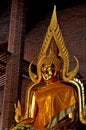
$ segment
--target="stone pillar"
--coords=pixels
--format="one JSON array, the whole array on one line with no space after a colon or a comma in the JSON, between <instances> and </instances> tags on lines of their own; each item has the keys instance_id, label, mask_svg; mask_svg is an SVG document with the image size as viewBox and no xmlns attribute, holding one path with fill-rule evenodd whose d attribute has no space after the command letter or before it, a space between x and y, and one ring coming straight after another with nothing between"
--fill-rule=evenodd
<instances>
[{"instance_id":1,"label":"stone pillar","mask_svg":"<svg viewBox=\"0 0 86 130\"><path fill-rule=\"evenodd\" d=\"M12 0L11 7L10 23L9 32L8 47L8 51L11 53L9 57L6 69L6 84L4 90L3 108L2 112L1 123L1 130L9 130L10 127L15 123L14 116L14 103L16 103L21 94L22 75L22 62L24 50L24 46L25 32L25 0Z\"/></svg>"}]
</instances>

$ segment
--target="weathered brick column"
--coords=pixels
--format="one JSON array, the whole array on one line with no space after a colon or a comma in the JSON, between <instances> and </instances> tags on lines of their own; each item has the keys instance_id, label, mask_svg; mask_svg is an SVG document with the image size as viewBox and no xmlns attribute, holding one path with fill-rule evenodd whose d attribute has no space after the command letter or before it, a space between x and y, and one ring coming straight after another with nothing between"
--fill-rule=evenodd
<instances>
[{"instance_id":1,"label":"weathered brick column","mask_svg":"<svg viewBox=\"0 0 86 130\"><path fill-rule=\"evenodd\" d=\"M25 29L25 0L12 0L11 11L10 23L9 32L8 49L8 50L11 54L8 60L6 71L6 84L4 90L3 108L2 115L2 129L0 130L9 130L10 127L15 123L14 118L14 103L16 103L18 98L19 98L20 98L21 92L22 74L22 62L24 50L24 45ZM19 94L19 97L18 96Z\"/></svg>"}]
</instances>

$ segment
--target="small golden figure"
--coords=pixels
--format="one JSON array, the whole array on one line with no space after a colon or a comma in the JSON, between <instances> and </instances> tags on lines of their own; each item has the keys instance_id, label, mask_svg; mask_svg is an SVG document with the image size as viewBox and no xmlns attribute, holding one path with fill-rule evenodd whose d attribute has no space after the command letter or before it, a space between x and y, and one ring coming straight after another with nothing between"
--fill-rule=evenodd
<instances>
[{"instance_id":1,"label":"small golden figure","mask_svg":"<svg viewBox=\"0 0 86 130\"><path fill-rule=\"evenodd\" d=\"M21 116L21 105L19 101L18 100L18 104L17 108L15 105L15 119L17 123L17 125L10 130L16 130L22 126L23 124L24 126L19 130L22 130L26 128L26 130L30 129L31 130L76 130L76 125L78 118L78 110L79 112L79 117L81 122L85 124L86 124L86 118L85 120L86 115L86 111L84 101L84 95L82 94L84 91L83 83L79 80L75 78L79 68L79 64L78 59L74 57L76 61L76 66L70 73L69 70L69 57L67 49L60 29L57 21L56 12L56 6L55 6L50 24L44 40L43 43L42 47L39 54L37 65L37 75L32 72L31 69L31 65L30 63L29 70L29 75L32 81L33 81L33 85L29 87L26 96L26 107L25 114ZM56 43L56 46L58 50L58 53L55 52L55 48L54 43ZM76 94L76 90L73 85L77 88L78 92ZM37 85L42 83L44 82L41 86ZM60 79L60 74L62 78L62 80L60 80ZM81 93L82 95L82 101L81 98ZM79 105L79 110L78 108Z\"/></svg>"}]
</instances>

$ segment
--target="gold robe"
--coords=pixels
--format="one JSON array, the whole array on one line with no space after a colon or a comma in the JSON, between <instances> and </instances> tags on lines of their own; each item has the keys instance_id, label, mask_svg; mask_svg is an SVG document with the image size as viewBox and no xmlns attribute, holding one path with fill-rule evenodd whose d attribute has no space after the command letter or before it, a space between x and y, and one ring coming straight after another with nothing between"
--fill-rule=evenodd
<instances>
[{"instance_id":1,"label":"gold robe","mask_svg":"<svg viewBox=\"0 0 86 130\"><path fill-rule=\"evenodd\" d=\"M34 127L35 130L47 130L47 128L52 128L59 123L57 122L61 120L64 118L75 109L75 105L78 100L77 101L77 96L76 92L74 88L68 85L64 84L59 81L54 81L56 82L50 83L50 84L45 86L38 89L34 92L35 102L33 106L32 107L37 108L34 111L35 114L33 114L35 118ZM34 106L35 104L35 107Z\"/></svg>"}]
</instances>

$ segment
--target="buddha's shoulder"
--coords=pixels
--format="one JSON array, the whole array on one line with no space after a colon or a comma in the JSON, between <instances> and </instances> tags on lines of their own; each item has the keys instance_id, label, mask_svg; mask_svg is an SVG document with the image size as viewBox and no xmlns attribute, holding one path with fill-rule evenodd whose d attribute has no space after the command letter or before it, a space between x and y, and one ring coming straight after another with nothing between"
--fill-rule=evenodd
<instances>
[{"instance_id":1,"label":"buddha's shoulder","mask_svg":"<svg viewBox=\"0 0 86 130\"><path fill-rule=\"evenodd\" d=\"M74 86L72 84L59 81L54 81L56 82L46 85L44 85L36 87L34 90L35 93L39 93L47 91L55 90L59 89L63 90L63 89L68 91L69 89L70 91L74 90Z\"/></svg>"}]
</instances>

